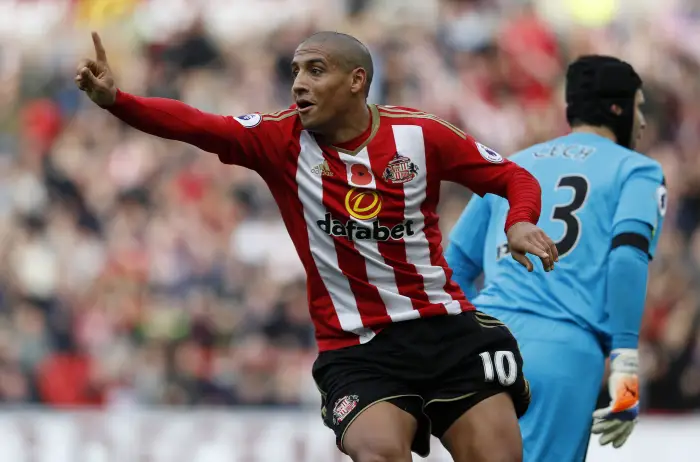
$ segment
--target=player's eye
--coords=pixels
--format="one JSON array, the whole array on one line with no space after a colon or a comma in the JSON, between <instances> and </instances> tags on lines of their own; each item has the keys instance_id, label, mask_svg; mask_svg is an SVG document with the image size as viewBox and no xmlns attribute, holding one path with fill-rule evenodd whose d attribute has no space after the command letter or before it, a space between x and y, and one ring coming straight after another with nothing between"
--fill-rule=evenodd
<instances>
[{"instance_id":1,"label":"player's eye","mask_svg":"<svg viewBox=\"0 0 700 462\"><path fill-rule=\"evenodd\" d=\"M297 69L292 69L291 74L293 78L296 78L299 73L299 70Z\"/></svg>"},{"instance_id":2,"label":"player's eye","mask_svg":"<svg viewBox=\"0 0 700 462\"><path fill-rule=\"evenodd\" d=\"M313 67L311 70L311 74L315 76L320 76L323 72L323 70L321 68L317 67Z\"/></svg>"}]
</instances>

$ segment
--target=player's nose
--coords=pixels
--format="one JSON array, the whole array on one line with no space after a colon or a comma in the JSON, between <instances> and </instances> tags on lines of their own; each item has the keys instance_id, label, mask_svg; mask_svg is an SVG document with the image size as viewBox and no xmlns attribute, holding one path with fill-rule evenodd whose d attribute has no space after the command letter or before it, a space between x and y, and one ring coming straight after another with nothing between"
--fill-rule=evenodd
<instances>
[{"instance_id":1,"label":"player's nose","mask_svg":"<svg viewBox=\"0 0 700 462\"><path fill-rule=\"evenodd\" d=\"M307 80L303 77L301 73L296 76L292 85L292 93L295 98L308 94L310 90Z\"/></svg>"}]
</instances>

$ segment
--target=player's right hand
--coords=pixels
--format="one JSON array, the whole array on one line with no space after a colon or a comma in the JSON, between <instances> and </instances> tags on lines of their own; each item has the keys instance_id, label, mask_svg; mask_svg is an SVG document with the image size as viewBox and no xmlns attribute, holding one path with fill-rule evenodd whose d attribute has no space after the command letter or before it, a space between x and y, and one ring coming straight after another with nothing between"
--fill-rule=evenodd
<instances>
[{"instance_id":1,"label":"player's right hand","mask_svg":"<svg viewBox=\"0 0 700 462\"><path fill-rule=\"evenodd\" d=\"M92 32L92 37L95 50L95 59L85 59L80 62L76 70L76 74L75 81L79 89L85 92L91 100L100 106L105 107L115 103L117 91L113 76L108 64L106 53L99 36L96 32Z\"/></svg>"}]
</instances>

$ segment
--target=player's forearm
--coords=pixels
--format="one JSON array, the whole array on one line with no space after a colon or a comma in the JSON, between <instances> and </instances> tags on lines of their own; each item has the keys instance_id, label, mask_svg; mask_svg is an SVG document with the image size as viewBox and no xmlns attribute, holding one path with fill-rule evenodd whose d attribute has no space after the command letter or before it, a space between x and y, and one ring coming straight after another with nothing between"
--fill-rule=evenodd
<instances>
[{"instance_id":1,"label":"player's forearm","mask_svg":"<svg viewBox=\"0 0 700 462\"><path fill-rule=\"evenodd\" d=\"M609 323L613 349L624 348L637 348L639 331L641 324L645 302L648 273L649 253L649 248L652 237L652 229L647 223L634 219L629 219L617 223L614 228L608 267L606 308L609 318Z\"/></svg>"},{"instance_id":2,"label":"player's forearm","mask_svg":"<svg viewBox=\"0 0 700 462\"><path fill-rule=\"evenodd\" d=\"M612 343L612 349L625 348L637 348L639 332L642 320L645 302L648 273L648 255L636 247L622 246L612 249L609 260L607 286L607 305Z\"/></svg>"},{"instance_id":3,"label":"player's forearm","mask_svg":"<svg viewBox=\"0 0 700 462\"><path fill-rule=\"evenodd\" d=\"M205 113L174 99L140 97L118 91L115 104L106 108L114 115L132 127L149 134L168 139L176 140L188 143L207 151L219 154L226 153L230 148L230 137L232 131L226 117L218 115Z\"/></svg>"},{"instance_id":4,"label":"player's forearm","mask_svg":"<svg viewBox=\"0 0 700 462\"><path fill-rule=\"evenodd\" d=\"M528 172L524 169L517 166L508 177L504 185L505 193L501 194L508 200L510 208L506 221L505 228L506 232L514 224L520 222L529 222L533 224L537 224L541 211L541 189L537 180Z\"/></svg>"}]
</instances>

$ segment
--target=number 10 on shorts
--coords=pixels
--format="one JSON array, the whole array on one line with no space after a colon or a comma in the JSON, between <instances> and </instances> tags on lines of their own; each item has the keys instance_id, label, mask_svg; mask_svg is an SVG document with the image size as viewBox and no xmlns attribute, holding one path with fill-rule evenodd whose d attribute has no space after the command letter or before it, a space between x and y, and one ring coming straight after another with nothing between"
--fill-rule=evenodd
<instances>
[{"instance_id":1,"label":"number 10 on shorts","mask_svg":"<svg viewBox=\"0 0 700 462\"><path fill-rule=\"evenodd\" d=\"M492 356L491 352L484 352L479 354L483 362L485 382L493 382L497 375L499 383L503 386L510 386L514 384L518 375L517 366L513 352L509 351L496 351Z\"/></svg>"}]
</instances>

